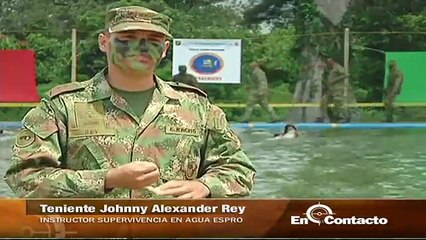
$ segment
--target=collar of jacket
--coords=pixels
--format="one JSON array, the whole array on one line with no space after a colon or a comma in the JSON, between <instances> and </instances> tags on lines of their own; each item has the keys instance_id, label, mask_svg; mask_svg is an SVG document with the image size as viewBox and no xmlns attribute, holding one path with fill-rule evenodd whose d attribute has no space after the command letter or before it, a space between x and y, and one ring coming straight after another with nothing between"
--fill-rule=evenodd
<instances>
[{"instance_id":1,"label":"collar of jacket","mask_svg":"<svg viewBox=\"0 0 426 240\"><path fill-rule=\"evenodd\" d=\"M102 99L111 98L115 95L109 84L106 76L107 74L107 69L105 68L96 74L92 79L92 83L86 88L89 93L89 102L97 101ZM154 75L155 86L154 95L154 99L158 95L164 96L170 99L174 99L179 100L183 95L177 91L164 81L158 77L159 76Z\"/></svg>"}]
</instances>

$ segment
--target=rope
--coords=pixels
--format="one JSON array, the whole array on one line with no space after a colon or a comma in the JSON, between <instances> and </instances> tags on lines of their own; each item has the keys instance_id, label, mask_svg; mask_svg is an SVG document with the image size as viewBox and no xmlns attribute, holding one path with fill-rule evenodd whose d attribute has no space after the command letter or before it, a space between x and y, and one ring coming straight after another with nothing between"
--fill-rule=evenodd
<instances>
[{"instance_id":1,"label":"rope","mask_svg":"<svg viewBox=\"0 0 426 240\"><path fill-rule=\"evenodd\" d=\"M277 108L287 108L308 107L320 107L319 103L271 103L270 106ZM11 108L15 108L20 107L29 108L34 107L38 105L38 103L0 103L0 107ZM381 102L373 102L369 103L358 103L348 104L348 107L355 107L359 108L370 107L382 107L385 105ZM233 103L213 103L216 105L223 108L245 108L247 104ZM417 103L395 103L394 106L405 107L426 107L426 102L421 102ZM334 106L334 104L329 104L330 108Z\"/></svg>"}]
</instances>

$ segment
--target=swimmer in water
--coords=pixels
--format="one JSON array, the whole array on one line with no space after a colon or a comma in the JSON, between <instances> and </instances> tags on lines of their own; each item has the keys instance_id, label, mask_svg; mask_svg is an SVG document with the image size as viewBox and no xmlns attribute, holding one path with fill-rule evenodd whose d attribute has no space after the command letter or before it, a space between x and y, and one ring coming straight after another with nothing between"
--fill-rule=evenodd
<instances>
[{"instance_id":1,"label":"swimmer in water","mask_svg":"<svg viewBox=\"0 0 426 240\"><path fill-rule=\"evenodd\" d=\"M284 128L284 132L282 133L276 134L275 133L274 138L278 139L285 138L296 138L300 136L299 132L296 126L295 126L291 124L287 124Z\"/></svg>"}]
</instances>

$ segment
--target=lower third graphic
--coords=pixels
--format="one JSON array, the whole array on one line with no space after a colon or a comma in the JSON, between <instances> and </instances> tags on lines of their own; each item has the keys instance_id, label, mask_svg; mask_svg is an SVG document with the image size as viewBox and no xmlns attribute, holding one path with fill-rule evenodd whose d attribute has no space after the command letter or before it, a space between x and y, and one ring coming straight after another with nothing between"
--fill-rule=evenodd
<instances>
[{"instance_id":1,"label":"lower third graphic","mask_svg":"<svg viewBox=\"0 0 426 240\"><path fill-rule=\"evenodd\" d=\"M295 216L291 216L291 225L305 225L309 223L309 222L314 223L319 225L323 224L330 225L384 225L388 223L388 219L386 218L376 216L372 217L358 217L354 216L342 218L336 217L334 216L335 214L332 209L328 206L324 204L319 203L311 206L307 209L305 213L302 214L307 217Z\"/></svg>"},{"instance_id":2,"label":"lower third graphic","mask_svg":"<svg viewBox=\"0 0 426 240\"><path fill-rule=\"evenodd\" d=\"M305 225L303 224L308 224L308 221L320 225L324 222L325 217L333 215L335 215L330 207L326 205L319 203L309 207L303 215L307 216L304 218L302 218L298 216L292 216L291 221L292 224L300 224Z\"/></svg>"}]
</instances>

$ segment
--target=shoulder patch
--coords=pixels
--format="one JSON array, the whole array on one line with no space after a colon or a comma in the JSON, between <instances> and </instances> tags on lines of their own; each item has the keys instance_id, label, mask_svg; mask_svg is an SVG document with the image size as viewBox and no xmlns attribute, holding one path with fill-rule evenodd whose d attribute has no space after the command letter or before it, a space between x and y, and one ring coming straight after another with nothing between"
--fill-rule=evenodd
<instances>
[{"instance_id":1,"label":"shoulder patch","mask_svg":"<svg viewBox=\"0 0 426 240\"><path fill-rule=\"evenodd\" d=\"M21 129L17 136L15 141L15 145L20 148L24 148L32 144L35 140L35 134L29 130L25 128Z\"/></svg>"},{"instance_id":2,"label":"shoulder patch","mask_svg":"<svg viewBox=\"0 0 426 240\"><path fill-rule=\"evenodd\" d=\"M202 90L196 87L186 84L178 82L171 81L167 81L167 85L168 84L175 89L179 89L188 91L195 92L205 97L207 97L207 93L206 93Z\"/></svg>"},{"instance_id":3,"label":"shoulder patch","mask_svg":"<svg viewBox=\"0 0 426 240\"><path fill-rule=\"evenodd\" d=\"M76 91L84 88L88 85L88 81L84 81L86 82L76 82L64 84L56 86L50 90L48 94L50 98L52 98L59 95L63 93L66 93Z\"/></svg>"}]
</instances>

